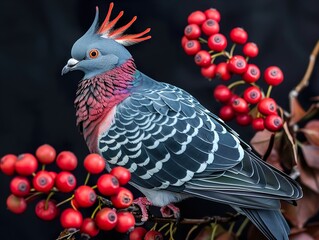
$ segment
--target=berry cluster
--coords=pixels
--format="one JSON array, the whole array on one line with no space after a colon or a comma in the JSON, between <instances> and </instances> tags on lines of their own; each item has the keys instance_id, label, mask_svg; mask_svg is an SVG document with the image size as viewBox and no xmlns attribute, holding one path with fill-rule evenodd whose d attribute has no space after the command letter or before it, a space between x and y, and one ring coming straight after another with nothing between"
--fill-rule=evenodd
<instances>
[{"instance_id":1,"label":"berry cluster","mask_svg":"<svg viewBox=\"0 0 319 240\"><path fill-rule=\"evenodd\" d=\"M133 230L135 223L135 217L128 209L131 205L133 201L133 194L126 188L122 186L127 184L131 177L130 171L122 167L115 167L109 173L105 173L106 162L104 158L97 154L90 154L86 156L83 163L84 167L87 172L87 176L84 185L77 184L77 179L72 172L77 168L78 162L77 158L71 151L63 151L56 155L56 150L51 146L46 144L39 147L36 151L35 155L28 153L22 154L18 156L12 154L8 154L2 157L0 163L0 168L3 173L12 177L10 184L10 189L11 193L7 199L7 208L14 213L19 214L23 213L26 209L30 201L36 199L40 200L35 205L35 213L40 219L49 221L58 217L62 205L68 204L68 206L61 209L60 220L61 225L66 229L77 229L83 235L89 238L96 236L100 230L108 231L114 229L118 232L123 233ZM54 194L68 194L67 198L58 203L54 199ZM92 186L87 185L91 174L95 174L97 179L96 185ZM81 209L92 209L90 217L84 218ZM48 170L51 166L59 169L58 171ZM43 166L39 170L39 165Z\"/></svg>"},{"instance_id":2,"label":"berry cluster","mask_svg":"<svg viewBox=\"0 0 319 240\"><path fill-rule=\"evenodd\" d=\"M261 72L258 66L252 63L248 63L249 59L257 56L259 52L258 46L253 42L248 42L248 34L243 28L237 27L232 29L229 34L229 39L220 32L220 27L219 23L221 18L219 11L211 8L204 11L194 11L188 17L188 24L185 28L181 44L187 55L194 56L195 63L201 68L201 74L208 79L218 78L225 82L229 81L235 75L240 76L241 79L227 85L221 84L214 89L214 95L215 99L223 104L220 110L219 116L225 121L229 121L235 119L237 123L243 126L251 125L257 132L266 129L270 131L278 131L282 128L283 120L277 113L277 105L274 99L270 97L272 87L280 84L283 80L284 76L280 68L276 66L269 66L263 73L263 78L268 86L266 95L256 83L261 77ZM242 54L235 54L236 46L241 46ZM245 89L238 93L238 85L245 85ZM228 41L232 43L231 49L227 52Z\"/></svg>"}]
</instances>

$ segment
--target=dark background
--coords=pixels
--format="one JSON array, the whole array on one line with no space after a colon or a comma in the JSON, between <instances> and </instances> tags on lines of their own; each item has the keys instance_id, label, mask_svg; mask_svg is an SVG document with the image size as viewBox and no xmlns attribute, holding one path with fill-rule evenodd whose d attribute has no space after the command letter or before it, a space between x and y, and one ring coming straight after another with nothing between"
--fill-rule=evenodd
<instances>
[{"instance_id":1,"label":"dark background","mask_svg":"<svg viewBox=\"0 0 319 240\"><path fill-rule=\"evenodd\" d=\"M11 153L17 154L34 151L40 144L49 143L59 151L66 150L74 151L81 161L88 152L87 148L75 125L75 114L73 103L78 80L82 77L81 73L73 73L61 77L60 71L70 57L70 51L73 44L90 26L95 14L95 5L99 6L101 19L105 16L109 2L93 0L58 0L54 1L44 0L14 1L2 0L0 4L0 24L1 28L0 47L0 155ZM319 3L315 0L236 0L218 1L172 0L167 1L159 0L122 0L115 2L114 16L121 10L126 10L121 24L128 21L135 15L139 16L132 28L131 32L139 32L150 26L152 39L129 48L136 61L138 69L157 80L171 83L183 88L192 94L210 110L217 111L218 107L212 96L212 87L220 82L216 80L210 83L200 75L192 59L185 54L180 46L180 41L188 14L195 10L204 10L210 7L216 8L222 13L221 32L227 35L232 28L239 26L245 28L249 35L249 40L257 43L260 49L260 55L252 61L264 69L271 65L279 65L285 73L285 82L273 90L273 96L283 107L288 108L288 93L302 77L307 66L309 55L319 36ZM55 239L61 230L59 224L42 222L36 218L31 205L25 214L17 216L8 212L5 206L5 200L8 194L10 177L0 175L1 194L0 203L0 238L12 240L21 239ZM203 201L195 202L187 201L182 204L182 213L188 216L219 213L214 204ZM319 84L318 74L316 70L310 85L301 96L302 103L310 97L318 95ZM245 140L249 142L252 132L250 128L241 128L232 124ZM227 210L219 208L222 212Z\"/></svg>"}]
</instances>

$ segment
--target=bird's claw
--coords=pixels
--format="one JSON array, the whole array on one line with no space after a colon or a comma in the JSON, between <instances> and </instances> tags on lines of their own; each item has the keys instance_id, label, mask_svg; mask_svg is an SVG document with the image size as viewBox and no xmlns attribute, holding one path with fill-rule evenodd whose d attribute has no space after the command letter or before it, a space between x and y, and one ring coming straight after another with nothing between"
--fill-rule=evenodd
<instances>
[{"instance_id":1,"label":"bird's claw","mask_svg":"<svg viewBox=\"0 0 319 240\"><path fill-rule=\"evenodd\" d=\"M163 217L168 218L168 217L172 217L172 216L176 218L176 219L180 219L180 209L174 205L173 204L169 204L165 206L160 209L160 211Z\"/></svg>"},{"instance_id":2,"label":"bird's claw","mask_svg":"<svg viewBox=\"0 0 319 240\"><path fill-rule=\"evenodd\" d=\"M137 205L140 209L142 217L141 216L141 221L144 222L146 222L148 219L148 211L147 207L153 204L145 197L140 197L136 199L133 202L133 204Z\"/></svg>"}]
</instances>

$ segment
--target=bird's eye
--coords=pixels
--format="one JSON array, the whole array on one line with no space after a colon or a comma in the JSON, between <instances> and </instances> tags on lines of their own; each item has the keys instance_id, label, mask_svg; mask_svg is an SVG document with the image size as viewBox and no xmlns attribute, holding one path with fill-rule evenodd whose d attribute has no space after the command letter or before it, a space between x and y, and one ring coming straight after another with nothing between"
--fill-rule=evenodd
<instances>
[{"instance_id":1,"label":"bird's eye","mask_svg":"<svg viewBox=\"0 0 319 240\"><path fill-rule=\"evenodd\" d=\"M93 59L98 57L99 55L99 51L97 49L94 49L90 50L89 54L90 58L94 58Z\"/></svg>"}]
</instances>

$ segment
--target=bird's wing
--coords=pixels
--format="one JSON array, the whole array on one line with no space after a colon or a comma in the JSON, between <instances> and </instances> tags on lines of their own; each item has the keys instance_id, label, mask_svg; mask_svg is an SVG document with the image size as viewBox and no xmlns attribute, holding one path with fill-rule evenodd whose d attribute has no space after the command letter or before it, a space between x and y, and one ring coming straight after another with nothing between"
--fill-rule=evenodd
<instances>
[{"instance_id":1,"label":"bird's wing","mask_svg":"<svg viewBox=\"0 0 319 240\"><path fill-rule=\"evenodd\" d=\"M99 145L100 151L109 162L110 166L121 165L131 170L133 183L145 188L189 193L197 196L211 199L218 198L228 191L231 195L239 192L239 195L249 193L254 196L280 196L289 198L294 195L294 186L280 173L259 160L249 153L250 149L238 138L237 134L224 124L222 120L210 113L195 99L188 93L176 87L162 83L157 83L148 88L134 92L117 107L113 123L108 131L100 138ZM215 191L216 197L210 194Z\"/></svg>"}]
</instances>

